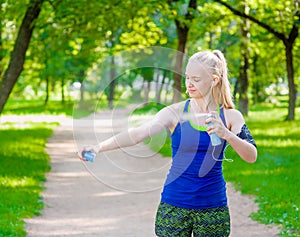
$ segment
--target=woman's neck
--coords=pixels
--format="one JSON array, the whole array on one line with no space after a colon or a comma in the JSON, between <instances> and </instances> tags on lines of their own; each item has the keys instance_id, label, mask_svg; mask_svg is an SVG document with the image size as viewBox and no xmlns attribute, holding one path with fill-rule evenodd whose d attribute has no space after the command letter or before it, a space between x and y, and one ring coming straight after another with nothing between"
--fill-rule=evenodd
<instances>
[{"instance_id":1,"label":"woman's neck","mask_svg":"<svg viewBox=\"0 0 300 237\"><path fill-rule=\"evenodd\" d=\"M217 107L214 101L208 101L201 99L192 98L191 101L191 107L193 112L196 113L208 113L212 111L216 111L217 109Z\"/></svg>"}]
</instances>

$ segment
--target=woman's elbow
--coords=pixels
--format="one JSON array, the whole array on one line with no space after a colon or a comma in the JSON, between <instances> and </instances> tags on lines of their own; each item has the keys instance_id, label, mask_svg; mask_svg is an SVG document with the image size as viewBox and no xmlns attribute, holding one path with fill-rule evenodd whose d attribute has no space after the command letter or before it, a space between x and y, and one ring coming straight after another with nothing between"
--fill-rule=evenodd
<instances>
[{"instance_id":1,"label":"woman's elbow","mask_svg":"<svg viewBox=\"0 0 300 237\"><path fill-rule=\"evenodd\" d=\"M147 138L148 137L144 130L139 127L138 128L134 128L130 129L130 136L132 140L135 144L137 144L141 142Z\"/></svg>"},{"instance_id":2,"label":"woman's elbow","mask_svg":"<svg viewBox=\"0 0 300 237\"><path fill-rule=\"evenodd\" d=\"M250 156L249 154L247 161L246 159L247 162L252 164L256 162L257 158L257 150L255 146L253 150L252 149Z\"/></svg>"}]
</instances>

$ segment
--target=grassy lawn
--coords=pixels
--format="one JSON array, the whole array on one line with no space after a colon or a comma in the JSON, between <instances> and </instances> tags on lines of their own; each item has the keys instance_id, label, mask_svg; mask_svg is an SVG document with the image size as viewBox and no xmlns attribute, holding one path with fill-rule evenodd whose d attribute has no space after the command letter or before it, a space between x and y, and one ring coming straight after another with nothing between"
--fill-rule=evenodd
<instances>
[{"instance_id":1,"label":"grassy lawn","mask_svg":"<svg viewBox=\"0 0 300 237\"><path fill-rule=\"evenodd\" d=\"M224 173L226 180L234 182L235 186L245 194L253 194L257 197L256 201L259 206L259 211L252 214L252 218L266 224L271 223L280 224L283 229L280 236L299 236L300 232L299 211L300 197L299 193L300 181L299 177L300 165L300 120L292 121L283 121L286 114L286 108L272 108L272 106L257 106L253 107L247 119L247 123L256 141L258 148L258 161L254 164L248 164L239 159L235 159L233 163L224 162ZM299 107L296 114L300 112Z\"/></svg>"},{"instance_id":2,"label":"grassy lawn","mask_svg":"<svg viewBox=\"0 0 300 237\"><path fill-rule=\"evenodd\" d=\"M47 105L44 105L44 101L40 100L18 100L9 100L4 109L3 114L6 115L11 115L9 114L18 115L36 114L43 115L60 115L73 116L74 118L78 118L86 116L93 112L95 108L95 101L88 101L82 104L76 103L69 101L64 102L66 103L61 103L61 101L49 101Z\"/></svg>"},{"instance_id":3,"label":"grassy lawn","mask_svg":"<svg viewBox=\"0 0 300 237\"><path fill-rule=\"evenodd\" d=\"M55 124L48 124L44 123L36 124L26 124L26 129L14 128L14 125L10 123L2 123L0 129L0 157L1 161L0 172L0 237L20 237L25 236L24 225L23 219L37 215L43 206L43 201L41 195L42 187L41 182L45 181L45 173L50 170L49 162L49 158L45 151L46 140L52 133L52 129Z\"/></svg>"},{"instance_id":4,"label":"grassy lawn","mask_svg":"<svg viewBox=\"0 0 300 237\"><path fill-rule=\"evenodd\" d=\"M261 105L252 107L248 117L246 118L248 127L249 127L256 141L258 148L258 159L256 163L252 164L248 164L235 155L229 147L226 153L226 158L233 158L235 162L224 162L224 175L226 180L234 183L235 187L240 190L244 194L249 194L256 195L256 201L259 206L259 211L252 214L252 218L266 224L270 223L274 223L282 226L281 236L300 236L300 223L299 219L300 197L299 193L300 181L299 177L300 169L300 120L292 121L283 121L287 112L287 108L273 108L273 105ZM165 144L160 150L163 156L169 157L171 153L170 148L170 141L168 138ZM159 145L154 142L159 140L154 137L149 144L155 151ZM147 107L146 109L137 111L137 113L142 113L147 111ZM296 114L300 114L300 108L297 108Z\"/></svg>"},{"instance_id":5,"label":"grassy lawn","mask_svg":"<svg viewBox=\"0 0 300 237\"><path fill-rule=\"evenodd\" d=\"M16 115L31 114L46 114L57 115L62 114L70 116L72 116L73 112L74 103L72 102L66 102L63 104L59 101L49 101L47 105L45 107L44 102L45 101L39 100L20 100L12 99L7 101L7 103L4 108L3 114L12 114Z\"/></svg>"},{"instance_id":6,"label":"grassy lawn","mask_svg":"<svg viewBox=\"0 0 300 237\"><path fill-rule=\"evenodd\" d=\"M40 100L18 100L14 99L8 100L3 112L3 115L11 115L9 114L18 115L32 114L49 115L62 115L71 116L74 118L78 118L82 117L87 116L91 113L102 110L109 109L108 102L104 99L100 99L98 100L94 99L84 101L83 103L68 101L61 103L61 101L57 101L53 100L48 102L47 105L44 105L44 101ZM119 100L118 102L115 102L114 107L126 107L129 103L123 100Z\"/></svg>"}]
</instances>

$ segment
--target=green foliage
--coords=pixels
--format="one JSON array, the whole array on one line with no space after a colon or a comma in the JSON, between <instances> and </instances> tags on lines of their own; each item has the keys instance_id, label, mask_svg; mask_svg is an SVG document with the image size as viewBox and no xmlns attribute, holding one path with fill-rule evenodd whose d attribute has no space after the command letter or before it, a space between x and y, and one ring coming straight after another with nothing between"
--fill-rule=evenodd
<instances>
[{"instance_id":1,"label":"green foliage","mask_svg":"<svg viewBox=\"0 0 300 237\"><path fill-rule=\"evenodd\" d=\"M24 129L15 129L12 124L2 124L0 131L0 158L1 162L0 171L0 236L11 237L17 236L20 237L25 236L24 225L23 219L32 217L34 215L38 215L43 205L41 194L42 189L41 182L45 181L45 173L50 170L49 162L49 158L45 151L45 146L46 140L52 133L52 129L53 125L44 124L27 124L28 128Z\"/></svg>"},{"instance_id":2,"label":"green foliage","mask_svg":"<svg viewBox=\"0 0 300 237\"><path fill-rule=\"evenodd\" d=\"M101 1L95 0L87 2L82 0L74 1L68 0L64 1L46 1L37 22L35 30L27 53L23 72L14 88L11 98L34 98L45 99L47 94L55 94L57 99L64 89L69 97L68 90L72 83L90 80L90 73L97 64L102 64L105 58L124 50L153 45L163 45L172 48L176 48L178 38L174 19L179 20L190 27L187 45L189 54L201 49L219 49L224 52L228 60L231 82L234 83L239 74L240 56L240 33L239 22L241 18L234 15L227 9L213 1L198 1L197 9L189 12L194 18L194 22L184 19L189 1L174 1L170 4L166 1L135 1L133 5L131 1L105 0ZM250 57L250 91L253 101L258 102L265 99L264 88L282 77L283 83L287 83L284 48L282 43L264 29L251 22L250 27L251 43L249 47ZM294 1L263 1L263 5L258 0L252 0L247 2L250 8L250 14L286 35L290 32L293 22L299 20L294 17L295 11ZM17 30L27 5L28 1L14 3L10 0L4 0L1 5L3 15L0 20L1 32L0 39L1 43L0 48L1 61L0 66L0 77L7 65ZM102 75L96 75L97 85L92 84L92 88L86 88L86 93L93 94L101 86L97 84L108 85L109 74ZM131 86L136 78L128 76L121 84ZM242 1L230 0L228 3L238 9ZM298 55L300 42L296 39L294 55ZM299 73L299 69L295 67L295 78ZM299 60L299 57L295 57L295 66ZM49 100L53 99L50 95Z\"/></svg>"},{"instance_id":3,"label":"green foliage","mask_svg":"<svg viewBox=\"0 0 300 237\"><path fill-rule=\"evenodd\" d=\"M168 132L162 132L162 133L154 135L154 136L145 140L145 144L147 144L153 151L157 151L158 152L164 157L169 157L172 155L171 150L171 140L167 133Z\"/></svg>"},{"instance_id":4,"label":"green foliage","mask_svg":"<svg viewBox=\"0 0 300 237\"><path fill-rule=\"evenodd\" d=\"M143 106L136 109L135 109L133 113L137 115L143 115L148 114L153 115L163 108L165 107L165 105L158 103L154 102L150 102L152 103L149 103Z\"/></svg>"},{"instance_id":5,"label":"green foliage","mask_svg":"<svg viewBox=\"0 0 300 237\"><path fill-rule=\"evenodd\" d=\"M152 9L143 8L138 11L136 16L134 19L130 20L129 19L128 28L131 29L129 32L125 32L121 35L120 40L122 44L129 46L133 46L134 48L144 46L150 46L160 44L165 44L167 41L167 39L163 32L150 17L148 11Z\"/></svg>"}]
</instances>

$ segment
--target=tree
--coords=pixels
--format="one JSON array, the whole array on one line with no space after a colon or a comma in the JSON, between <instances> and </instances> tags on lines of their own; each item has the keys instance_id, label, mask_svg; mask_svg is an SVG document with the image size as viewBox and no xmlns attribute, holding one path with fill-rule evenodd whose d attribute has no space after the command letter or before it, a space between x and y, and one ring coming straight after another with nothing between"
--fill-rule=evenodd
<instances>
[{"instance_id":1,"label":"tree","mask_svg":"<svg viewBox=\"0 0 300 237\"><path fill-rule=\"evenodd\" d=\"M189 0L185 13L184 12L181 16L180 11L181 10L185 8L181 3L179 4L177 11L177 16L175 16L175 22L177 31L178 39L177 49L179 52L186 53L186 45L188 38L188 34L190 29L190 25L192 22L194 18L194 11L196 10L197 6L197 0ZM176 67L176 72L174 72L174 91L173 102L177 102L180 101L181 97L182 85L182 75L177 72L182 72L184 57L183 59L184 54L179 53L176 57L176 63L175 61ZM170 5L178 3L178 0L170 0L169 3Z\"/></svg>"},{"instance_id":2,"label":"tree","mask_svg":"<svg viewBox=\"0 0 300 237\"><path fill-rule=\"evenodd\" d=\"M8 98L19 76L22 71L25 59L25 55L31 39L32 33L36 23L36 19L37 19L40 13L42 5L45 0L31 0L29 4L24 17L17 36L8 67L5 72L2 80L0 86L0 114L2 113L3 109Z\"/></svg>"},{"instance_id":3,"label":"tree","mask_svg":"<svg viewBox=\"0 0 300 237\"><path fill-rule=\"evenodd\" d=\"M222 0L214 0L227 8L234 14L241 17L246 18L260 26L266 30L278 39L283 43L285 47L286 67L288 79L289 95L289 101L288 114L286 120L295 120L295 108L296 104L297 92L295 84L294 74L295 70L294 67L293 54L294 44L299 34L299 23L300 19L299 2L300 1L296 0L289 2L280 2L272 3L272 6L276 6L278 10L278 15L274 17L267 16L265 21L259 19L251 15L236 9L226 2ZM273 20L276 19L275 23L280 22L280 30L278 29L270 23L266 23L268 17ZM281 17L285 14L289 14L287 17ZM272 14L277 11L273 8ZM286 6L283 4L291 4L291 6ZM290 11L286 11L287 8ZM284 27L281 26L284 25Z\"/></svg>"},{"instance_id":4,"label":"tree","mask_svg":"<svg viewBox=\"0 0 300 237\"><path fill-rule=\"evenodd\" d=\"M241 56L240 65L239 76L237 82L237 91L239 95L239 99L238 101L239 105L239 109L244 115L248 115L248 109L249 105L248 104L249 101L248 97L249 77L249 67L250 67L249 63L250 57L249 52L250 34L249 30L250 26L249 21L247 18L243 18L240 22L241 41L240 46L240 58ZM249 11L249 7L247 5L246 1L241 1L240 5L241 11L246 13L247 15Z\"/></svg>"}]
</instances>

